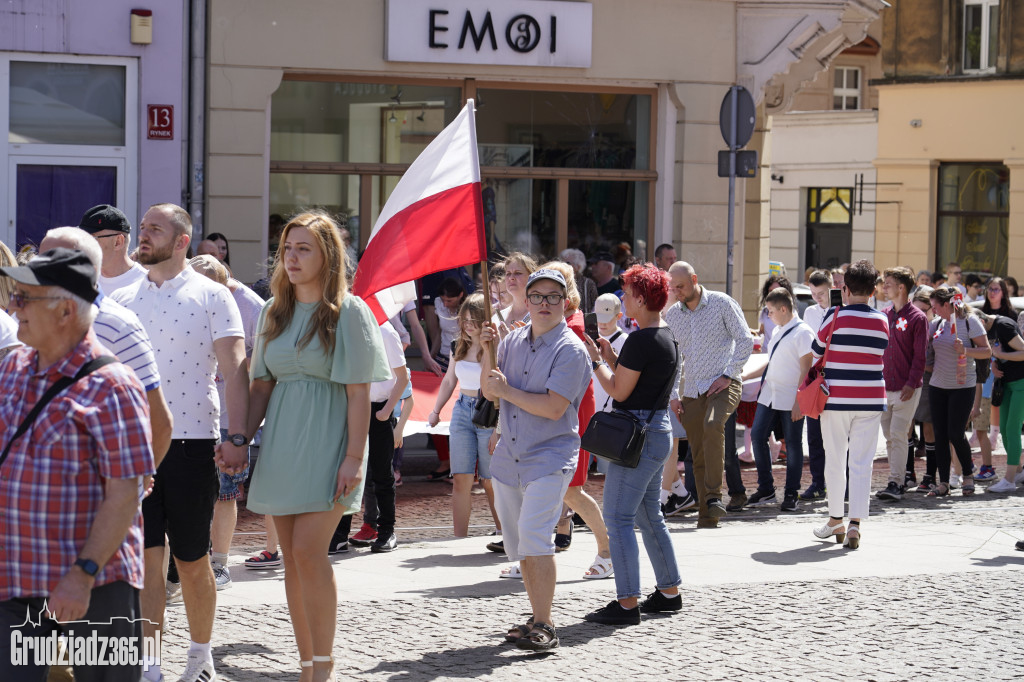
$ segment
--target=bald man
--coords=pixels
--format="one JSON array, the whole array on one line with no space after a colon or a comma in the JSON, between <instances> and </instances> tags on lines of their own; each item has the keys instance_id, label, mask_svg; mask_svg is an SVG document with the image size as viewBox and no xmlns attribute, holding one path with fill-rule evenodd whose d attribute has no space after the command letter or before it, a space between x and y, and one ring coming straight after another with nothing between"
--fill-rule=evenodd
<instances>
[{"instance_id":1,"label":"bald man","mask_svg":"<svg viewBox=\"0 0 1024 682\"><path fill-rule=\"evenodd\" d=\"M699 502L698 528L713 528L727 512L721 500L725 452L725 424L738 406L742 385L740 379L742 369L753 348L753 341L740 307L736 301L724 293L711 291L699 284L697 275L690 264L680 261L669 266L671 286L677 301L665 314L665 320L674 333L684 359L683 390L674 389L671 406L686 430L693 459L696 490Z\"/></svg>"}]
</instances>

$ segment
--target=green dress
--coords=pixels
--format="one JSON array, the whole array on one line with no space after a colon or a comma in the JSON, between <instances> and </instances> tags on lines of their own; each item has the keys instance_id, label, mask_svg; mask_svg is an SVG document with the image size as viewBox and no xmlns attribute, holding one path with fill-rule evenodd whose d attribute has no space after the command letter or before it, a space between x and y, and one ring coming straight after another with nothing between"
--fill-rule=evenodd
<instances>
[{"instance_id":1,"label":"green dress","mask_svg":"<svg viewBox=\"0 0 1024 682\"><path fill-rule=\"evenodd\" d=\"M296 349L319 303L297 303L291 323L281 335L268 343L261 336L269 303L260 315L250 372L252 379L276 380L267 408L259 457L253 475L247 506L256 513L284 515L331 510L337 477L347 446L347 397L345 384L369 383L388 379L391 375L379 328L369 307L357 296L347 295L342 302L333 354L325 353L316 334L305 348ZM362 482L340 501L348 513L358 511L363 489ZM364 450L363 475L366 469Z\"/></svg>"}]
</instances>

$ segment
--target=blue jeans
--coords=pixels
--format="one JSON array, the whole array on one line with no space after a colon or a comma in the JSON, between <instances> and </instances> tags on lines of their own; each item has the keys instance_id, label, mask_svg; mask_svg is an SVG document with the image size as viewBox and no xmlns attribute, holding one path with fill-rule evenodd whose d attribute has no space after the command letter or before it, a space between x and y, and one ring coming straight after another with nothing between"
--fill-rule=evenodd
<instances>
[{"instance_id":1,"label":"blue jeans","mask_svg":"<svg viewBox=\"0 0 1024 682\"><path fill-rule=\"evenodd\" d=\"M450 466L452 474L472 474L477 473L480 479L491 479L490 466L491 456L488 450L488 442L494 429L482 429L472 423L475 399L461 394L453 407L451 420L449 426L450 450Z\"/></svg>"},{"instance_id":2,"label":"blue jeans","mask_svg":"<svg viewBox=\"0 0 1024 682\"><path fill-rule=\"evenodd\" d=\"M823 491L826 487L824 474L825 466L825 452L822 437L820 419L807 417L809 468L811 476L811 484Z\"/></svg>"},{"instance_id":3,"label":"blue jeans","mask_svg":"<svg viewBox=\"0 0 1024 682\"><path fill-rule=\"evenodd\" d=\"M660 494L664 464L669 455L672 443L671 427L667 410L658 410L650 424L638 466L634 469L612 464L606 476L603 515L608 533L618 600L641 596L639 561L639 549L634 531L634 524L638 527L655 573L657 588L662 589L678 586L681 581L670 536L660 506ZM646 420L649 411L637 410L630 412L642 420Z\"/></svg>"},{"instance_id":4,"label":"blue jeans","mask_svg":"<svg viewBox=\"0 0 1024 682\"><path fill-rule=\"evenodd\" d=\"M794 494L799 492L803 463L803 445L802 440L803 418L794 422L791 418L791 410L776 410L763 404L757 404L751 435L751 439L758 475L758 490L766 492L775 488L771 465L771 457L768 439L776 423L776 419L781 419L786 445L786 471L785 492Z\"/></svg>"}]
</instances>

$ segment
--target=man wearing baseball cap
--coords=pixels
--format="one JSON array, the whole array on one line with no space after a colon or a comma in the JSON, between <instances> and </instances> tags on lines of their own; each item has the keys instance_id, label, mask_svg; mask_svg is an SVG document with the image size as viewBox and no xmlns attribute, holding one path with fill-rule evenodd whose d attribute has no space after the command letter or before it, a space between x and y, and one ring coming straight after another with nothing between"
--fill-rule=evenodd
<instances>
[{"instance_id":1,"label":"man wearing baseball cap","mask_svg":"<svg viewBox=\"0 0 1024 682\"><path fill-rule=\"evenodd\" d=\"M103 251L103 263L98 278L99 285L104 294L111 295L117 290L128 286L147 276L147 270L128 256L130 241L131 226L125 214L114 206L103 204L92 207L83 214L79 227L96 239Z\"/></svg>"},{"instance_id":2,"label":"man wearing baseball cap","mask_svg":"<svg viewBox=\"0 0 1024 682\"><path fill-rule=\"evenodd\" d=\"M82 251L58 248L46 251L24 267L0 267L0 272L17 283L10 302L19 320L18 338L27 345L13 351L0 365L0 390L11 401L0 413L0 432L5 447L0 456L0 537L5 559L0 563L0 629L13 635L0 638L0 680L44 679L50 661L36 662L36 656L18 656L15 631L32 643L62 631L82 645L92 636L124 638L142 649L140 591L143 586L142 527L138 501L143 479L155 472L145 391L132 371L112 358L90 329L98 308L92 304L98 294L95 268ZM75 663L75 679L139 680L142 665L109 659Z\"/></svg>"},{"instance_id":3,"label":"man wearing baseball cap","mask_svg":"<svg viewBox=\"0 0 1024 682\"><path fill-rule=\"evenodd\" d=\"M616 265L612 254L608 252L601 252L596 254L594 262L591 267L591 274L597 286L598 294L610 293L615 294L621 290L621 285L615 274Z\"/></svg>"},{"instance_id":4,"label":"man wearing baseball cap","mask_svg":"<svg viewBox=\"0 0 1024 682\"><path fill-rule=\"evenodd\" d=\"M501 520L505 552L514 563L502 577L523 577L534 614L529 621L510 630L506 638L524 650L544 651L559 646L551 615L556 578L552 532L560 516L564 496L575 471L580 444L577 410L591 379L591 361L584 346L565 323L566 282L560 272L543 268L530 275L525 289L531 324L512 330L500 343L494 323L486 323L480 339L486 348L482 362L482 391L486 398L499 401L499 439L492 457L491 468L496 510ZM491 349L497 342L497 369L491 361Z\"/></svg>"}]
</instances>

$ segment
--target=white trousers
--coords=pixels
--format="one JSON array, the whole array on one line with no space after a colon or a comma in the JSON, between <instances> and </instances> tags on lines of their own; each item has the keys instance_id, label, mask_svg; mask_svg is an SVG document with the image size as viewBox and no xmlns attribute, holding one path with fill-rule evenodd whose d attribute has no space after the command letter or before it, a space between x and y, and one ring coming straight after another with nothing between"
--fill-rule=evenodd
<instances>
[{"instance_id":1,"label":"white trousers","mask_svg":"<svg viewBox=\"0 0 1024 682\"><path fill-rule=\"evenodd\" d=\"M842 411L826 409L821 416L822 437L826 455L825 468L825 478L828 496L829 516L839 518L844 517L844 498L847 482L846 478L847 460L849 468L849 518L863 519L868 516L873 458L877 447L881 411Z\"/></svg>"}]
</instances>

